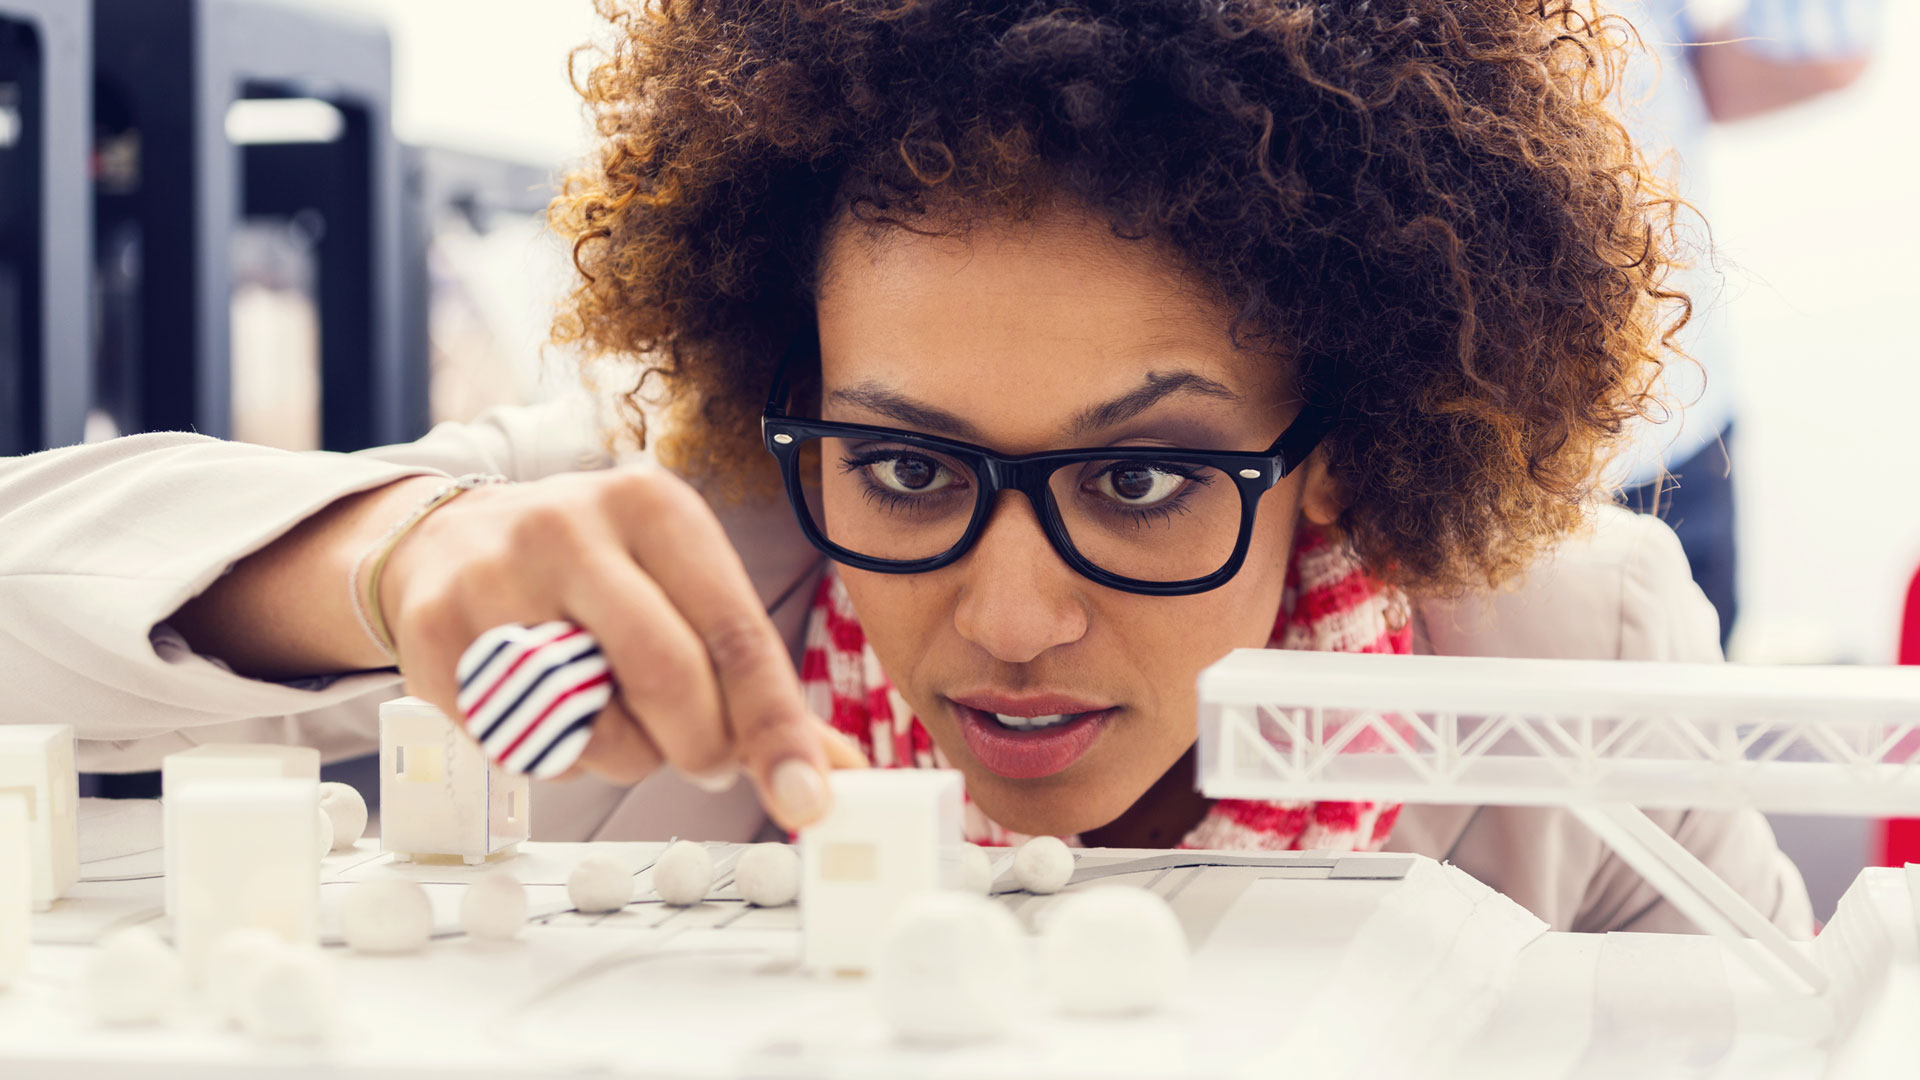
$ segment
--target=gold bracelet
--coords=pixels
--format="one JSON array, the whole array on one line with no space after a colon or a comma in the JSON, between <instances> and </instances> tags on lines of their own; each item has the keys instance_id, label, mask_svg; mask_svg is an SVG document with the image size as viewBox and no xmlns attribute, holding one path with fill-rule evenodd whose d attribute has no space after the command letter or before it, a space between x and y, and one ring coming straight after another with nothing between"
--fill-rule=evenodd
<instances>
[{"instance_id":1,"label":"gold bracelet","mask_svg":"<svg viewBox=\"0 0 1920 1080\"><path fill-rule=\"evenodd\" d=\"M401 540L431 513L474 487L507 482L505 478L497 475L471 474L454 480L392 527L385 536L356 562L353 572L355 609L363 628L382 650L391 664L397 667L401 659L379 603L379 587L386 564ZM360 570L370 559L372 563L364 593L356 586Z\"/></svg>"}]
</instances>

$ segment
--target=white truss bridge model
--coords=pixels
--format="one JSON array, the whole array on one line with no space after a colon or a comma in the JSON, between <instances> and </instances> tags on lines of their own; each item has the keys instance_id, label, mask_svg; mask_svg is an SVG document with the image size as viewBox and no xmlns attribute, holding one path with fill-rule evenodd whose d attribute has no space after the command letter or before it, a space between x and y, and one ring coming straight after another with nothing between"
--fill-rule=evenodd
<instances>
[{"instance_id":1,"label":"white truss bridge model","mask_svg":"<svg viewBox=\"0 0 1920 1080\"><path fill-rule=\"evenodd\" d=\"M1794 813L1920 816L1920 668L1810 667L1365 655L1248 648L1236 651L1200 674L1200 789L1210 798L1357 800L1567 807L1705 931L1730 939L1752 938L1761 950L1745 950L1763 973L1787 986L1819 992L1828 976L1798 947L1639 808L1753 808Z\"/></svg>"}]
</instances>

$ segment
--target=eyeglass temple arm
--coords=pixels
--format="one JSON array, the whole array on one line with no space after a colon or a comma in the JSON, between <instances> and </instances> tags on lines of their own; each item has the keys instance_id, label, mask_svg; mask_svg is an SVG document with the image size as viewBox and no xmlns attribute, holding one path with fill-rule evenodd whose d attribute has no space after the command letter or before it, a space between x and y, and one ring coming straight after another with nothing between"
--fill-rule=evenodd
<instances>
[{"instance_id":1,"label":"eyeglass temple arm","mask_svg":"<svg viewBox=\"0 0 1920 1080\"><path fill-rule=\"evenodd\" d=\"M1286 476L1306 459L1326 435L1332 426L1330 414L1320 406L1309 403L1282 434L1275 444L1275 455L1280 459L1279 476Z\"/></svg>"},{"instance_id":2,"label":"eyeglass temple arm","mask_svg":"<svg viewBox=\"0 0 1920 1080\"><path fill-rule=\"evenodd\" d=\"M764 414L771 416L788 416L786 404L791 384L791 373L797 360L802 359L802 353L814 353L817 361L817 332L809 325L806 330L797 334L777 363Z\"/></svg>"},{"instance_id":3,"label":"eyeglass temple arm","mask_svg":"<svg viewBox=\"0 0 1920 1080\"><path fill-rule=\"evenodd\" d=\"M788 395L790 352L777 363L776 368L763 414L767 416L786 416L785 402Z\"/></svg>"}]
</instances>

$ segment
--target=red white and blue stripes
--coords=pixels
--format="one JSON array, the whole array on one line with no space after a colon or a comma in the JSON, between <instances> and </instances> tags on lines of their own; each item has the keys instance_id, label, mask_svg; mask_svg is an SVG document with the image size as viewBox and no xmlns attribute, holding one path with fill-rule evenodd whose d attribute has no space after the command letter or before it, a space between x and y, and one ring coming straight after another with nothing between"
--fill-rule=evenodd
<instances>
[{"instance_id":1,"label":"red white and blue stripes","mask_svg":"<svg viewBox=\"0 0 1920 1080\"><path fill-rule=\"evenodd\" d=\"M610 703L613 685L609 667L595 639L573 623L556 621L530 627L510 623L485 632L464 652L456 669L459 686L458 702L466 731L480 743L488 758L505 770L547 780L570 769L588 744L594 717Z\"/></svg>"}]
</instances>

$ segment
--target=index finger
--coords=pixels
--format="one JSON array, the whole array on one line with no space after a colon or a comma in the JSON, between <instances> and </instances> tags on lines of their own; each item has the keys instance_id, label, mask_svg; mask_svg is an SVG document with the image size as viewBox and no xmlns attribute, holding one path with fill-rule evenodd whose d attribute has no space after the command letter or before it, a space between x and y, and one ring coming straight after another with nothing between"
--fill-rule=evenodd
<instances>
[{"instance_id":1,"label":"index finger","mask_svg":"<svg viewBox=\"0 0 1920 1080\"><path fill-rule=\"evenodd\" d=\"M806 709L799 681L786 647L717 517L693 488L669 473L651 477L619 511L633 556L700 637L713 666L738 755L775 820L790 831L813 822L827 811L830 799L824 777L830 758Z\"/></svg>"}]
</instances>

